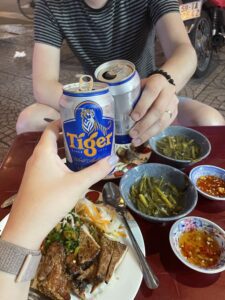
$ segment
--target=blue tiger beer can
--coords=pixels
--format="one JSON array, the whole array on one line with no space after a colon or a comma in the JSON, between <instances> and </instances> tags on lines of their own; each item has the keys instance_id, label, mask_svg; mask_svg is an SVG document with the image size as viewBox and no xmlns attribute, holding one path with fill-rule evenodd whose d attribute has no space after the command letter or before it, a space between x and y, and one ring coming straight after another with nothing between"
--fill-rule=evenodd
<instances>
[{"instance_id":1,"label":"blue tiger beer can","mask_svg":"<svg viewBox=\"0 0 225 300\"><path fill-rule=\"evenodd\" d=\"M138 101L140 97L141 91L141 84L139 75L136 70L135 66L132 62L125 60L112 60L101 65L96 69L95 74L96 79L109 85L109 89L114 99L115 103L115 142L118 144L126 144L131 142L131 139L129 135L129 130L133 127L134 123L130 116L131 112Z\"/></svg>"},{"instance_id":2,"label":"blue tiger beer can","mask_svg":"<svg viewBox=\"0 0 225 300\"><path fill-rule=\"evenodd\" d=\"M91 90L80 88L80 83L73 83L63 86L63 94L60 100L60 113L61 117L67 163L68 167L73 171L77 171L89 166L101 159L114 153L114 100L107 85L103 83L93 83Z\"/></svg>"}]
</instances>

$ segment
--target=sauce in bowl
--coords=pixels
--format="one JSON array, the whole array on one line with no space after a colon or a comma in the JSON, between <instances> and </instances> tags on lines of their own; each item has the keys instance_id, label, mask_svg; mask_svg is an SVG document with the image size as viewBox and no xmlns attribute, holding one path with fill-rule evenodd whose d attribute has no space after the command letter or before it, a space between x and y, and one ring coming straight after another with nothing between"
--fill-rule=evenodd
<instances>
[{"instance_id":1,"label":"sauce in bowl","mask_svg":"<svg viewBox=\"0 0 225 300\"><path fill-rule=\"evenodd\" d=\"M188 261L193 264L203 268L215 266L219 260L221 254L221 250L219 245L213 235L203 230L195 230L197 229L188 231L182 233L179 239L179 244L181 251L182 255L187 258Z\"/></svg>"},{"instance_id":2,"label":"sauce in bowl","mask_svg":"<svg viewBox=\"0 0 225 300\"><path fill-rule=\"evenodd\" d=\"M196 183L198 188L205 193L206 193L212 196L221 197L225 197L225 181L219 177L210 175L204 175L206 176L201 176L198 178Z\"/></svg>"}]
</instances>

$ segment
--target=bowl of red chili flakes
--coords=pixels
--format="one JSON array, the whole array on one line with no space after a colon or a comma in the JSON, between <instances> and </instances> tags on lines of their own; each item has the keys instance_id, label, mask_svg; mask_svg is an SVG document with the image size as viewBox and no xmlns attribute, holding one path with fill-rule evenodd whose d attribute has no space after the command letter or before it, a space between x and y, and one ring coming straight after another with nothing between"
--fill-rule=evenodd
<instances>
[{"instance_id":1,"label":"bowl of red chili flakes","mask_svg":"<svg viewBox=\"0 0 225 300\"><path fill-rule=\"evenodd\" d=\"M211 200L214 200L225 201L225 170L219 167L211 165L199 165L191 170L189 177L192 182L195 186L199 193L205 197Z\"/></svg>"}]
</instances>

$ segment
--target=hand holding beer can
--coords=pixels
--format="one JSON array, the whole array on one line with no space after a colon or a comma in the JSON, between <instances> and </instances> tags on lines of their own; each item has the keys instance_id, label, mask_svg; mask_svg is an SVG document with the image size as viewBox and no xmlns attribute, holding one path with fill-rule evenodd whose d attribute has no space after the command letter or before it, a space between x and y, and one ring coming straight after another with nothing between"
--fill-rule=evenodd
<instances>
[{"instance_id":1,"label":"hand holding beer can","mask_svg":"<svg viewBox=\"0 0 225 300\"><path fill-rule=\"evenodd\" d=\"M73 171L77 171L89 166L99 160L114 153L114 100L110 93L107 85L103 83L94 83L92 79L91 89L90 86L90 82L84 82L68 84L63 87L63 94L60 100L60 112L64 137L65 149L68 167Z\"/></svg>"},{"instance_id":2,"label":"hand holding beer can","mask_svg":"<svg viewBox=\"0 0 225 300\"><path fill-rule=\"evenodd\" d=\"M118 144L126 144L131 142L131 138L129 134L130 129L133 127L134 123L130 116L133 109L138 101L140 97L141 91L141 87L140 78L134 64L126 60L112 60L101 65L97 68L95 72L95 76L100 82L104 82L109 85L109 89L114 99L115 103L115 142Z\"/></svg>"}]
</instances>

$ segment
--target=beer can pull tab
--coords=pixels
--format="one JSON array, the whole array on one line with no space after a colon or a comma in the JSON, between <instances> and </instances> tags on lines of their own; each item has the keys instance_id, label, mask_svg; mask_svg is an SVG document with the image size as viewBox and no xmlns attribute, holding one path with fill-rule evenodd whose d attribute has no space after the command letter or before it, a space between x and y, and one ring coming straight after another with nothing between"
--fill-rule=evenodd
<instances>
[{"instance_id":1,"label":"beer can pull tab","mask_svg":"<svg viewBox=\"0 0 225 300\"><path fill-rule=\"evenodd\" d=\"M93 77L89 75L82 75L79 80L79 87L80 91L91 91L93 88Z\"/></svg>"}]
</instances>

